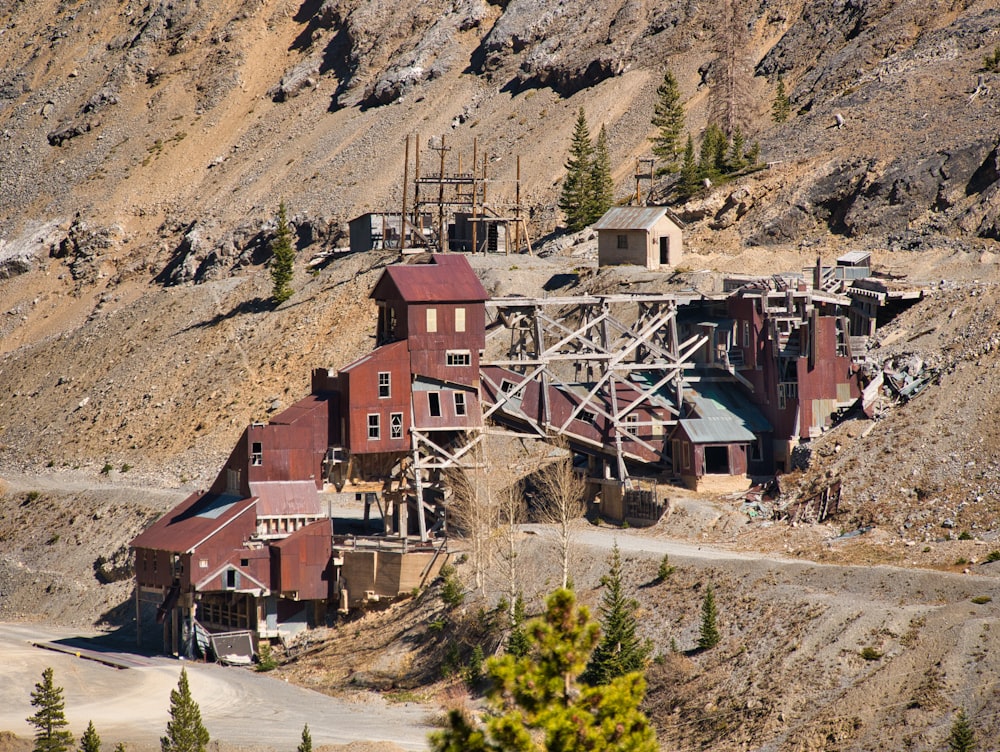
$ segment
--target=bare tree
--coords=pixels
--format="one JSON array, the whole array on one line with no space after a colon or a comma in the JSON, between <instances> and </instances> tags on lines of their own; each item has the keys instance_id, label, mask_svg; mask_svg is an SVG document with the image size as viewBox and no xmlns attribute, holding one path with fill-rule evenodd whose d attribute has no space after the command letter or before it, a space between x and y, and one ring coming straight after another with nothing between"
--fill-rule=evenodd
<instances>
[{"instance_id":1,"label":"bare tree","mask_svg":"<svg viewBox=\"0 0 1000 752\"><path fill-rule=\"evenodd\" d=\"M719 0L720 9L713 36L714 50L717 55L711 65L709 80L710 86L709 121L719 126L728 139L739 129L747 132L753 113L753 105L751 99L752 68L749 57L750 39L745 0Z\"/></svg>"},{"instance_id":2,"label":"bare tree","mask_svg":"<svg viewBox=\"0 0 1000 752\"><path fill-rule=\"evenodd\" d=\"M466 470L454 469L449 474L449 485L452 490L452 496L449 506L449 514L452 525L470 542L469 558L472 565L475 586L481 593L485 593L485 579L491 556L491 540L497 527L498 511L489 469L472 469Z\"/></svg>"},{"instance_id":3,"label":"bare tree","mask_svg":"<svg viewBox=\"0 0 1000 752\"><path fill-rule=\"evenodd\" d=\"M520 525L526 518L526 508L522 482L518 481L504 487L499 493L498 508L498 518L500 537L497 554L498 569L503 579L508 603L508 614L511 624L514 624L516 602L521 590L521 581L519 577L518 558L521 536Z\"/></svg>"},{"instance_id":4,"label":"bare tree","mask_svg":"<svg viewBox=\"0 0 1000 752\"><path fill-rule=\"evenodd\" d=\"M540 517L545 521L555 524L557 528L562 571L562 587L567 587L569 580L569 558L572 541L572 522L584 514L586 485L584 479L574 472L571 458L567 457L548 464L541 468L534 478L538 494Z\"/></svg>"}]
</instances>

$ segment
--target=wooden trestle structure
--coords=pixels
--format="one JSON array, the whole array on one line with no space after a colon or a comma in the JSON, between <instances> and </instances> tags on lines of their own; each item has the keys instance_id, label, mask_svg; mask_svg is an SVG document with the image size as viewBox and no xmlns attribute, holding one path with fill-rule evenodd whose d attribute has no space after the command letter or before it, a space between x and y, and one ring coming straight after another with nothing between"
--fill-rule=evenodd
<instances>
[{"instance_id":1,"label":"wooden trestle structure","mask_svg":"<svg viewBox=\"0 0 1000 752\"><path fill-rule=\"evenodd\" d=\"M480 362L482 423L480 428L438 435L431 431L412 430L412 454L402 466L397 486L415 503L421 540L427 540L425 511L434 512L424 493L447 495L445 476L448 469L483 470L482 454L476 450L486 435L500 433L517 437L561 443L605 463L610 478L631 489L628 465L633 462L664 471L671 467L668 430L681 416L686 371L693 367L692 356L707 340L701 334L680 342L677 327L677 299L671 295L595 295L574 297L492 299L487 301L487 351L498 355ZM530 389L537 397L530 407L524 397Z\"/></svg>"}]
</instances>

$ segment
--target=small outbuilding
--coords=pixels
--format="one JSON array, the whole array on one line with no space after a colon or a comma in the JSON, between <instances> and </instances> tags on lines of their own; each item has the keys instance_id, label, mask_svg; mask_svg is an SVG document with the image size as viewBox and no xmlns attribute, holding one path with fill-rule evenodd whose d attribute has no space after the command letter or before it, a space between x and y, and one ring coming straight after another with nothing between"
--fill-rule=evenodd
<instances>
[{"instance_id":1,"label":"small outbuilding","mask_svg":"<svg viewBox=\"0 0 1000 752\"><path fill-rule=\"evenodd\" d=\"M612 207L592 226L598 232L598 252L599 266L630 264L643 266L651 270L678 266L682 257L682 231L680 222L672 217L667 207Z\"/></svg>"}]
</instances>

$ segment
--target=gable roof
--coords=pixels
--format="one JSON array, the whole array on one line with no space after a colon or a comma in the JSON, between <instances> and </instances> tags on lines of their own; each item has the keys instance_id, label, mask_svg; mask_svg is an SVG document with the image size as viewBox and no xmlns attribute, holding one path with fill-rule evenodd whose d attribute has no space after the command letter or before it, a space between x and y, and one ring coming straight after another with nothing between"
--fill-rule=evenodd
<instances>
[{"instance_id":1,"label":"gable roof","mask_svg":"<svg viewBox=\"0 0 1000 752\"><path fill-rule=\"evenodd\" d=\"M679 226L670 215L666 207L612 207L591 227L595 230L640 230L647 231L653 228L658 221L665 216L674 224Z\"/></svg>"},{"instance_id":2,"label":"gable roof","mask_svg":"<svg viewBox=\"0 0 1000 752\"><path fill-rule=\"evenodd\" d=\"M197 546L255 506L257 498L242 498L237 495L196 492L131 541L131 547L182 553L192 552ZM254 526L256 521L252 519L249 525Z\"/></svg>"},{"instance_id":3,"label":"gable roof","mask_svg":"<svg viewBox=\"0 0 1000 752\"><path fill-rule=\"evenodd\" d=\"M378 300L400 298L409 303L434 302L484 302L488 295L465 257L458 254L432 254L430 264L395 264L387 267L373 289L369 297Z\"/></svg>"}]
</instances>

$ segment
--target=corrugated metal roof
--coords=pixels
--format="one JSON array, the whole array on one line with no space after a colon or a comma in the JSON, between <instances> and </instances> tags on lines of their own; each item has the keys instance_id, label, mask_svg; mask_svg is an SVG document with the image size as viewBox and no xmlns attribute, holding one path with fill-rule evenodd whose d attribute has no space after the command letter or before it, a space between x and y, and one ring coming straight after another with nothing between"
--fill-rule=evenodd
<instances>
[{"instance_id":1,"label":"corrugated metal roof","mask_svg":"<svg viewBox=\"0 0 1000 752\"><path fill-rule=\"evenodd\" d=\"M734 386L720 382L694 382L688 384L684 394L685 400L691 403L698 418L734 418L751 433L763 433L773 430L771 424L755 405Z\"/></svg>"},{"instance_id":2,"label":"corrugated metal roof","mask_svg":"<svg viewBox=\"0 0 1000 752\"><path fill-rule=\"evenodd\" d=\"M369 297L376 299L384 298L387 280L396 290L401 298L409 303L432 302L484 302L488 296L481 283L465 257L459 254L432 254L430 264L398 264L387 267Z\"/></svg>"},{"instance_id":3,"label":"corrugated metal roof","mask_svg":"<svg viewBox=\"0 0 1000 752\"><path fill-rule=\"evenodd\" d=\"M340 373L349 372L361 365L373 359L378 359L388 357L391 359L393 353L397 350L407 351L408 343L405 339L395 342L380 346L374 350L340 369Z\"/></svg>"},{"instance_id":4,"label":"corrugated metal roof","mask_svg":"<svg viewBox=\"0 0 1000 752\"><path fill-rule=\"evenodd\" d=\"M667 213L667 209L663 207L612 207L592 227L596 230L649 230Z\"/></svg>"},{"instance_id":5,"label":"corrugated metal roof","mask_svg":"<svg viewBox=\"0 0 1000 752\"><path fill-rule=\"evenodd\" d=\"M856 265L862 262L869 261L872 253L865 251L852 251L847 253L846 253L837 258L837 263L845 265Z\"/></svg>"},{"instance_id":6,"label":"corrugated metal roof","mask_svg":"<svg viewBox=\"0 0 1000 752\"><path fill-rule=\"evenodd\" d=\"M313 480L285 480L281 481L250 482L250 493L258 498L257 517L286 516L316 516L322 514L322 507L315 484Z\"/></svg>"},{"instance_id":7,"label":"corrugated metal roof","mask_svg":"<svg viewBox=\"0 0 1000 752\"><path fill-rule=\"evenodd\" d=\"M323 407L323 403L327 402L326 398L313 395L311 395L300 400L270 419L271 424L279 424L290 425L317 409Z\"/></svg>"},{"instance_id":8,"label":"corrugated metal roof","mask_svg":"<svg viewBox=\"0 0 1000 752\"><path fill-rule=\"evenodd\" d=\"M195 546L242 514L256 503L256 499L224 494L216 494L196 492L134 539L130 545L134 548L142 548L180 553L191 551Z\"/></svg>"},{"instance_id":9,"label":"corrugated metal roof","mask_svg":"<svg viewBox=\"0 0 1000 752\"><path fill-rule=\"evenodd\" d=\"M720 443L749 443L755 441L755 435L744 426L740 419L733 417L716 416L707 418L681 419L679 423L693 443L703 444Z\"/></svg>"}]
</instances>

